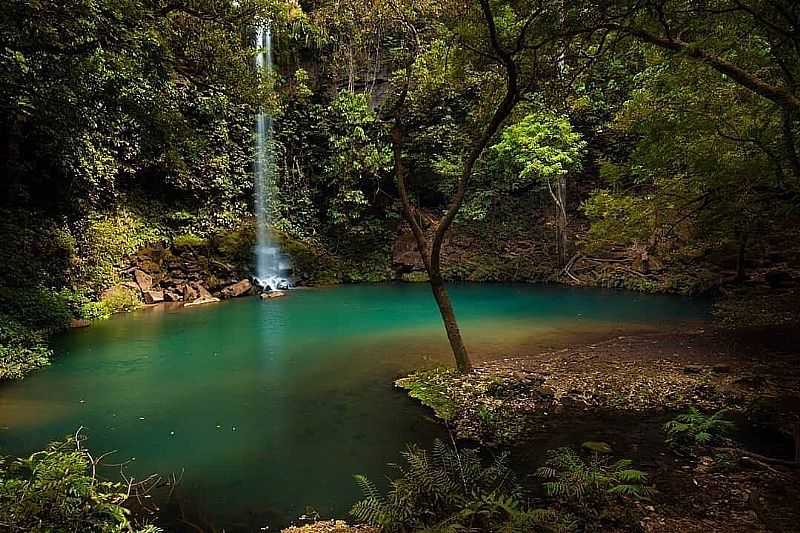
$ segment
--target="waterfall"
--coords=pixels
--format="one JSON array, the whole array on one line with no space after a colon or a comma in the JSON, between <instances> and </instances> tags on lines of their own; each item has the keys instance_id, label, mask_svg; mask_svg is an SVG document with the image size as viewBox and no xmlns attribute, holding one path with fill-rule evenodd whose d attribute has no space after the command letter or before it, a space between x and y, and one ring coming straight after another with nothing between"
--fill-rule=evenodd
<instances>
[{"instance_id":1,"label":"waterfall","mask_svg":"<svg viewBox=\"0 0 800 533\"><path fill-rule=\"evenodd\" d=\"M254 169L255 189L256 241L255 255L256 259L256 270L255 283L265 289L272 290L289 288L291 284L285 276L289 268L288 262L270 236L269 230L274 189L275 168L272 129L272 116L261 107L256 117L256 148ZM256 67L259 74L268 77L273 76L271 30L268 24L257 27L256 40L257 51L256 60Z\"/></svg>"}]
</instances>

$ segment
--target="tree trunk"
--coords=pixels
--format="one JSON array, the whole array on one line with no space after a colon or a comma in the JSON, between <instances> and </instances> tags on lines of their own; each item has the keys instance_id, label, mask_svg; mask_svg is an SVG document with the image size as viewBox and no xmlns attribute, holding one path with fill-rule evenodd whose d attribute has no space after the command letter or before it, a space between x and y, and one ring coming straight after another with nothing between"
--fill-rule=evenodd
<instances>
[{"instance_id":1,"label":"tree trunk","mask_svg":"<svg viewBox=\"0 0 800 533\"><path fill-rule=\"evenodd\" d=\"M430 286L439 310L457 367L460 372L465 373L472 371L472 365L459 329L452 304L439 268L439 261L432 261L431 248L419 222L415 219L415 211L408 197L406 182L408 171L406 164L402 157L402 150L404 134L400 121L396 119L391 130L391 136L395 165L395 174L402 205L404 216L411 227L420 255L429 277Z\"/></svg>"},{"instance_id":2,"label":"tree trunk","mask_svg":"<svg viewBox=\"0 0 800 533\"><path fill-rule=\"evenodd\" d=\"M492 117L486 127L468 151L456 189L439 224L434 229L432 238L429 242L416 216L416 210L409 198L407 190L408 169L402 155L405 132L402 125L402 109L408 94L408 81L413 63L406 65L407 82L392 111L386 115L394 118L391 133L396 179L404 216L410 225L429 278L432 291L438 306L458 369L463 373L471 371L472 366L458 326L453 308L440 271L441 249L446 235L463 203L475 164L488 144L517 104L520 98L520 88L518 82L518 67L511 52L503 48L499 39L489 0L478 0L485 18L491 47L499 64L504 68L506 76L506 92L498 104ZM517 43L523 43L526 24L518 38Z\"/></svg>"},{"instance_id":3,"label":"tree trunk","mask_svg":"<svg viewBox=\"0 0 800 533\"><path fill-rule=\"evenodd\" d=\"M456 363L458 370L463 373L470 372L473 368L461 334L450 299L443 280L440 274L429 272L430 285L442 318L447 335Z\"/></svg>"}]
</instances>

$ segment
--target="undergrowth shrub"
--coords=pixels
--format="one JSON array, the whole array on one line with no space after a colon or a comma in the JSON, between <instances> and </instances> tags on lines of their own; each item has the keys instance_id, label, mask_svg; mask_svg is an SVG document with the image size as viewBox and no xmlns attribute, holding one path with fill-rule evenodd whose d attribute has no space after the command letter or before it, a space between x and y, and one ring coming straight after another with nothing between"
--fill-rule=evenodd
<instances>
[{"instance_id":1,"label":"undergrowth shrub","mask_svg":"<svg viewBox=\"0 0 800 533\"><path fill-rule=\"evenodd\" d=\"M403 455L405 463L389 465L399 473L391 482L388 493L384 496L372 482L363 476L355 476L364 498L353 506L351 513L357 520L381 527L387 533L414 531L439 532L478 531L512 533L532 533L540 531L571 531L575 522L569 516L550 509L530 509L524 504L520 488L508 463L508 454L501 454L486 462L481 459L479 450L473 449L458 450L436 439L432 452L411 445Z\"/></svg>"},{"instance_id":2,"label":"undergrowth shrub","mask_svg":"<svg viewBox=\"0 0 800 533\"><path fill-rule=\"evenodd\" d=\"M642 471L631 468L632 461L625 459L612 462L608 456L593 452L587 460L569 447L549 451L546 464L537 470L537 476L544 481L543 485L547 495L556 499L562 508L578 516L587 530L602 530L605 523L619 521L632 522L625 504L633 500L648 499L653 489L647 485L647 475Z\"/></svg>"},{"instance_id":3,"label":"undergrowth shrub","mask_svg":"<svg viewBox=\"0 0 800 533\"><path fill-rule=\"evenodd\" d=\"M730 412L728 409L723 409L713 414L708 415L691 406L687 412L679 415L665 424L664 428L667 443L673 447L682 448L690 448L696 446L704 446L720 439L734 429L735 424L727 418Z\"/></svg>"},{"instance_id":4,"label":"undergrowth shrub","mask_svg":"<svg viewBox=\"0 0 800 533\"><path fill-rule=\"evenodd\" d=\"M123 259L148 245L165 239L165 232L159 226L131 211L125 209L121 209L114 213L94 215L87 220L84 227L80 229L78 242L81 259L77 266L77 278L81 286L96 294L120 281L117 270L123 265Z\"/></svg>"},{"instance_id":5,"label":"undergrowth shrub","mask_svg":"<svg viewBox=\"0 0 800 533\"><path fill-rule=\"evenodd\" d=\"M6 315L0 313L0 381L11 379L19 379L29 372L49 364L51 353L45 342L43 335L39 332Z\"/></svg>"},{"instance_id":6,"label":"undergrowth shrub","mask_svg":"<svg viewBox=\"0 0 800 533\"><path fill-rule=\"evenodd\" d=\"M137 530L131 521L129 508L124 507L128 497L126 491L127 487L121 483L101 480L93 474L91 459L87 451L81 448L75 438L71 437L65 441L53 443L45 450L33 454L26 458L0 457L0 525L14 531L22 531L36 533L63 532L132 533L159 533L159 529L149 525Z\"/></svg>"}]
</instances>

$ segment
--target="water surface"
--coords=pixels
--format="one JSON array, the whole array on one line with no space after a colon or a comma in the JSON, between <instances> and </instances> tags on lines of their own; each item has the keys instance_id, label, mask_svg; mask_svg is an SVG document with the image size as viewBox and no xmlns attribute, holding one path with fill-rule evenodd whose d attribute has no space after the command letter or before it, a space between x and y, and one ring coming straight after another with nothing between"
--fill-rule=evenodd
<instances>
[{"instance_id":1,"label":"water surface","mask_svg":"<svg viewBox=\"0 0 800 533\"><path fill-rule=\"evenodd\" d=\"M345 514L358 494L351 475L361 472L382 480L385 462L394 461L409 441L426 445L443 431L419 406L391 386L393 379L413 369L450 362L448 346L427 284L383 284L293 291L288 297L270 301L249 298L191 309L158 308L117 317L58 337L54 365L24 380L0 387L0 453L26 454L83 426L93 451L117 450L114 460L133 459L127 469L134 474L183 472L183 479L168 512L174 517L182 513L194 523L250 531L269 525L273 531L311 508L325 516ZM680 321L702 319L707 315L706 303L683 298L598 290L522 285L455 285L450 289L468 347L476 359L496 358L561 347L573 342L591 342L623 333L650 330Z\"/></svg>"}]
</instances>

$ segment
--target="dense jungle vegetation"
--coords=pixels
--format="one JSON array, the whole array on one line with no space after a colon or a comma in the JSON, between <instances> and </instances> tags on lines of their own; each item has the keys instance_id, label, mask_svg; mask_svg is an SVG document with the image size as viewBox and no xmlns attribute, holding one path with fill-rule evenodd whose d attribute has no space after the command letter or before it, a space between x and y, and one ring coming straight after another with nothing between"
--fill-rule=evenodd
<instances>
[{"instance_id":1,"label":"dense jungle vegetation","mask_svg":"<svg viewBox=\"0 0 800 533\"><path fill-rule=\"evenodd\" d=\"M398 280L431 283L459 370L473 368L444 284L452 280L545 282L715 296L717 321L725 327L796 327L799 321L800 121L800 5L790 0L176 0L9 0L0 10L0 382L20 378L50 363L50 335L149 304L131 277L135 267L157 280L169 279L168 265L197 261L197 280L213 294L252 273L254 117L259 108L273 115L276 176L271 212L272 234L291 258L295 282L310 285ZM647 474L594 450L588 458L557 449L538 473L552 506L531 507L501 459L487 467L483 457L438 443L432 454L412 447L404 474L385 497L364 477L365 500L353 510L356 518L391 531L598 531L630 522L626 505L649 496ZM15 531L131 531L129 486L94 479L93 459L74 437L27 459L0 461L0 526ZM254 68L254 27L267 22L273 31L275 75L260 77ZM692 434L687 450L717 436L717 426ZM673 439L695 431L687 419L670 426Z\"/></svg>"}]
</instances>

